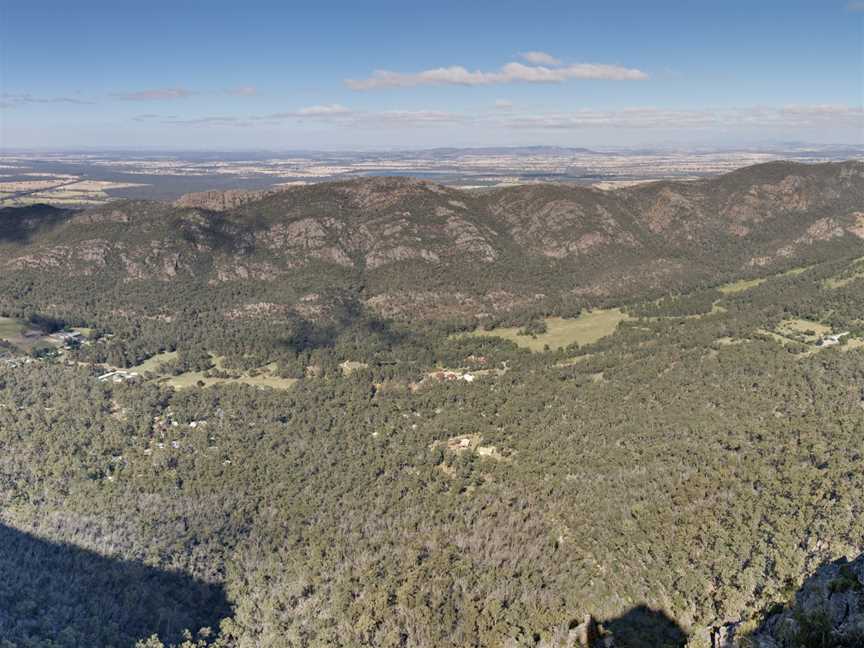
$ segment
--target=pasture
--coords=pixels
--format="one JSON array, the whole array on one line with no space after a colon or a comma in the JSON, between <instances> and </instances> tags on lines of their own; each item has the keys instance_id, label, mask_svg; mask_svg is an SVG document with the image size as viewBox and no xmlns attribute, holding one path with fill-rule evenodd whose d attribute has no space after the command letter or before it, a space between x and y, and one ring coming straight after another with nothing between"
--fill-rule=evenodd
<instances>
[{"instance_id":1,"label":"pasture","mask_svg":"<svg viewBox=\"0 0 864 648\"><path fill-rule=\"evenodd\" d=\"M175 361L178 355L176 351L174 352L165 352L157 354L151 357L138 365L129 368L128 370L142 374L149 372L158 372L161 365Z\"/></svg>"},{"instance_id":2,"label":"pasture","mask_svg":"<svg viewBox=\"0 0 864 648\"><path fill-rule=\"evenodd\" d=\"M510 340L519 346L531 349L533 351L543 351L547 345L552 350L569 346L575 342L582 346L591 344L615 332L619 323L631 318L618 308L600 309L582 313L576 318L551 317L544 319L548 330L544 333L535 335L519 335L520 327L504 327L491 330L479 330L466 334L472 336L495 336Z\"/></svg>"},{"instance_id":3,"label":"pasture","mask_svg":"<svg viewBox=\"0 0 864 648\"><path fill-rule=\"evenodd\" d=\"M20 320L12 318L0 317L0 339L9 341L20 336L26 327L26 324Z\"/></svg>"}]
</instances>

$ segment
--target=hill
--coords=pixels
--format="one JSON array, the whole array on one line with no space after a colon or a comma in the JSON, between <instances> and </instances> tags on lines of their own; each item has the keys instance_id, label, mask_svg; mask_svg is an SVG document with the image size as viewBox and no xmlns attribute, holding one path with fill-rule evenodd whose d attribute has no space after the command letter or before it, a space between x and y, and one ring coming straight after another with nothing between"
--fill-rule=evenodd
<instances>
[{"instance_id":1,"label":"hill","mask_svg":"<svg viewBox=\"0 0 864 648\"><path fill-rule=\"evenodd\" d=\"M531 309L565 314L581 304L605 304L637 296L708 287L742 276L768 274L784 268L857 252L864 232L864 164L852 162L816 165L772 163L746 168L717 178L690 182L660 182L608 192L575 186L529 185L483 192L462 191L415 179L380 177L291 188L273 192L211 192L187 196L172 205L141 201L119 201L83 212L34 207L0 210L0 248L3 277L29 280L37 296L42 282L60 275L71 289L80 276L111 284L133 285L141 281L229 286L235 282L307 286L307 293L280 302L284 308L295 308L298 299L314 300L321 286L363 287L358 299L381 315L407 319L440 319L485 314L494 318Z\"/></svg>"}]
</instances>

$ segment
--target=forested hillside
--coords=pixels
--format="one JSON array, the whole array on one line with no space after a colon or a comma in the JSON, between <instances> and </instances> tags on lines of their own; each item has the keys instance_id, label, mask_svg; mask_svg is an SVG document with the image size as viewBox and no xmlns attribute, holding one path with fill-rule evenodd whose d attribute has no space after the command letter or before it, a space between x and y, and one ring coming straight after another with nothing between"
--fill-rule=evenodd
<instances>
[{"instance_id":1,"label":"forested hillside","mask_svg":"<svg viewBox=\"0 0 864 648\"><path fill-rule=\"evenodd\" d=\"M767 615L791 606L796 589L819 564L864 551L864 317L863 166L851 163L826 166L766 165L699 182L654 184L606 194L580 188L529 186L473 195L410 180L380 179L293 189L218 211L131 202L74 214L33 208L0 215L0 537L0 565L0 634L8 646L203 646L564 647L589 637L592 646L716 646L730 624L745 638ZM819 646L797 630L789 645Z\"/></svg>"}]
</instances>

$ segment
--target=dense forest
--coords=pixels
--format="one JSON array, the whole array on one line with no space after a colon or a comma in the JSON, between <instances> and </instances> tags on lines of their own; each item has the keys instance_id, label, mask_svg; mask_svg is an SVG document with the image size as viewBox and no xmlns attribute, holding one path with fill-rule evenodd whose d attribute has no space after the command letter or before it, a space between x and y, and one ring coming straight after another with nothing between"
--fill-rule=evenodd
<instances>
[{"instance_id":1,"label":"dense forest","mask_svg":"<svg viewBox=\"0 0 864 648\"><path fill-rule=\"evenodd\" d=\"M421 327L402 331L360 313L326 344L308 349L304 360L336 368L343 359L366 359L369 366L351 372L321 371L284 392L237 385L175 390L152 381L124 384L98 382L89 360L97 343L34 363L0 369L0 470L3 522L12 530L65 549L40 549L22 562L16 542L4 543L2 558L22 579L3 582L9 596L19 601L1 625L14 646L127 645L156 634L165 643L188 641L243 646L429 646L562 645L586 613L618 630L616 645L658 645L614 621L640 605L669 614L680 636L696 643L713 626L741 618L756 618L771 605L786 602L810 566L827 557L861 550L864 435L864 353L845 344L822 350L790 339L785 345L765 333L791 317L828 322L837 330L862 331L862 279L826 289L826 281L854 273L856 266L838 260L733 293L708 293L722 308L693 316L703 294L632 306L634 316L596 344L534 354L495 337L464 337ZM434 368L464 366L472 356L501 369L470 382L423 379ZM72 603L66 579L42 575L43 550L57 570L76 573L74 587L88 592L94 603ZM131 567L93 568L120 576L80 573L75 552ZM104 627L83 604L118 622ZM198 344L219 349L203 328ZM44 583L23 602L18 590ZM150 597L147 615L134 602Z\"/></svg>"},{"instance_id":2,"label":"dense forest","mask_svg":"<svg viewBox=\"0 0 864 648\"><path fill-rule=\"evenodd\" d=\"M717 647L718 630L735 623L741 642L770 614L793 610L794 594L806 577L825 561L859 555L864 547L864 273L861 244L849 239L833 249L832 258L792 257L771 271L753 270L749 281L713 282L618 300L620 319L598 339L557 342L546 322L601 312L611 300L553 292L529 306L480 315L452 312L437 318L390 318L368 300L368 275L330 267L315 286L311 275L229 282L106 279L105 273L79 274L62 283L31 269L2 276L2 325L12 328L0 351L0 647L207 647L564 647L590 635L592 645ZM786 646L818 646L803 616ZM241 304L290 302L292 309L243 311ZM74 331L77 338L49 345L50 334ZM136 372L129 380L104 379L118 368ZM253 382L262 374L287 381L274 387ZM38 345L14 328L14 322L41 338ZM520 328L514 337L495 336L506 325ZM317 294L316 309L301 307L310 292Z\"/></svg>"}]
</instances>

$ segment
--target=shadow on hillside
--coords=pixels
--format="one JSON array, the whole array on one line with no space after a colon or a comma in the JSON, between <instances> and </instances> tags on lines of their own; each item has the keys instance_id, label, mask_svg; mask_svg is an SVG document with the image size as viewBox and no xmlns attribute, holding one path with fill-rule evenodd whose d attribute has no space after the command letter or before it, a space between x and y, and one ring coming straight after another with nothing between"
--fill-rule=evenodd
<instances>
[{"instance_id":1,"label":"shadow on hillside","mask_svg":"<svg viewBox=\"0 0 864 648\"><path fill-rule=\"evenodd\" d=\"M688 637L681 627L671 618L662 611L652 609L644 605L640 605L629 610L621 616L606 620L602 624L606 631L614 637L615 648L679 648L685 645Z\"/></svg>"},{"instance_id":2,"label":"shadow on hillside","mask_svg":"<svg viewBox=\"0 0 864 648\"><path fill-rule=\"evenodd\" d=\"M0 524L0 637L19 645L86 646L110 646L114 648L132 648L138 640L157 634L165 641L177 641L187 627L194 633L207 626L217 630L219 620L231 613L222 586L202 582L182 573L163 571L135 562L112 559L71 545L54 543Z\"/></svg>"},{"instance_id":3,"label":"shadow on hillside","mask_svg":"<svg viewBox=\"0 0 864 648\"><path fill-rule=\"evenodd\" d=\"M329 323L321 323L298 316L293 318L289 334L277 340L276 344L295 353L322 348L333 348L341 338L352 340L369 348L392 349L410 341L411 335L404 331L397 330L392 323L369 312L363 304L354 296L346 297L342 295L335 296L323 294L321 300L328 313Z\"/></svg>"},{"instance_id":4,"label":"shadow on hillside","mask_svg":"<svg viewBox=\"0 0 864 648\"><path fill-rule=\"evenodd\" d=\"M57 225L64 221L69 215L69 211L43 204L38 204L24 207L18 207L0 208L0 243L5 242L23 244L28 243L34 234L40 229Z\"/></svg>"}]
</instances>

